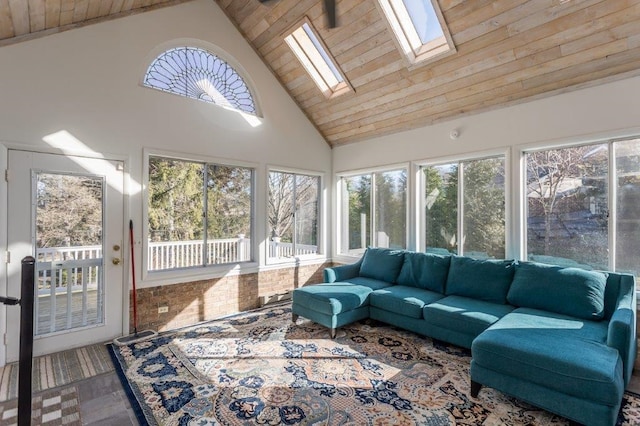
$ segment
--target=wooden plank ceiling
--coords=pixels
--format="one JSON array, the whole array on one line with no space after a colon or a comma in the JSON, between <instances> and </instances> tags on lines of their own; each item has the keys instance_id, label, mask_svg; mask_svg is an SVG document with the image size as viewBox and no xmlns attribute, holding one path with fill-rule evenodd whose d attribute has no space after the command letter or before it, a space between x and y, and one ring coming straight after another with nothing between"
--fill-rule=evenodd
<instances>
[{"instance_id":1,"label":"wooden plank ceiling","mask_svg":"<svg viewBox=\"0 0 640 426\"><path fill-rule=\"evenodd\" d=\"M640 74L640 0L438 0L457 50L453 55L422 66L408 68L375 0L337 0L338 28L327 28L322 0L270 0L264 3L257 0L210 0L217 2L327 140L333 146L409 129L538 97ZM184 2L190 0L0 0L0 46L9 44L89 24ZM283 34L305 17L309 18L356 92L328 99L317 88L284 41Z\"/></svg>"},{"instance_id":2,"label":"wooden plank ceiling","mask_svg":"<svg viewBox=\"0 0 640 426\"><path fill-rule=\"evenodd\" d=\"M308 116L332 146L405 130L538 97L599 83L640 73L640 0L438 0L457 50L456 54L409 70L375 0L337 0L338 28L328 29L324 15L322 0L271 0L263 4L256 0L216 0ZM305 16L310 19L356 92L329 99L321 93L283 40L283 34Z\"/></svg>"},{"instance_id":3,"label":"wooden plank ceiling","mask_svg":"<svg viewBox=\"0 0 640 426\"><path fill-rule=\"evenodd\" d=\"M102 21L126 16L192 0L0 0L0 46L28 40Z\"/></svg>"}]
</instances>

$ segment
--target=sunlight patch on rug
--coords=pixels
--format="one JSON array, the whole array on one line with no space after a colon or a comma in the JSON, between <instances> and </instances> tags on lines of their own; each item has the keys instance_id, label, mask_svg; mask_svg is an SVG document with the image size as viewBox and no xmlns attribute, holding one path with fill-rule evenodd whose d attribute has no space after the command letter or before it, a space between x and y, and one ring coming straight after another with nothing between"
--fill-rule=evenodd
<instances>
[{"instance_id":1,"label":"sunlight patch on rug","mask_svg":"<svg viewBox=\"0 0 640 426\"><path fill-rule=\"evenodd\" d=\"M142 424L161 425L236 425L244 424L293 425L299 424L350 425L372 424L381 425L505 425L566 425L567 420L528 405L489 388L484 388L477 400L469 396L469 351L453 346L438 344L429 339L372 321L360 322L341 328L335 340L328 339L328 329L302 319L293 325L289 305L267 308L165 334L146 342L119 347L111 347L117 367L126 376L125 383L129 388L132 405L139 405ZM627 392L618 425L637 424L640 420L638 398Z\"/></svg>"}]
</instances>

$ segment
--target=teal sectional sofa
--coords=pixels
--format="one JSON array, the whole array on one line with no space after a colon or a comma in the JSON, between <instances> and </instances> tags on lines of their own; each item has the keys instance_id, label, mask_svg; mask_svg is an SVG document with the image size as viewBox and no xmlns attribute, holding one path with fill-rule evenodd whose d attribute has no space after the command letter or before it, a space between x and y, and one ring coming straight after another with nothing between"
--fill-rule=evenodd
<instances>
[{"instance_id":1,"label":"teal sectional sofa","mask_svg":"<svg viewBox=\"0 0 640 426\"><path fill-rule=\"evenodd\" d=\"M628 274L595 271L510 260L480 260L467 257L373 248L369 248L357 263L324 269L324 283L295 289L292 298L293 320L301 316L328 327L334 338L338 327L366 318L371 318L436 339L471 349L471 395L476 398L483 384L580 423L609 426L615 424L625 388L630 380L636 355L636 310L635 277Z\"/></svg>"}]
</instances>

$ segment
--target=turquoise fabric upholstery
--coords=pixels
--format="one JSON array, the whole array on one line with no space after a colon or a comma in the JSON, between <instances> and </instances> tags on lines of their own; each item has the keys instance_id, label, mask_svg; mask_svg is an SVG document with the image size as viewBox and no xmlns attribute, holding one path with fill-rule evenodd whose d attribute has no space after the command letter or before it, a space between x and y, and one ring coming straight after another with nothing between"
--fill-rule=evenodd
<instances>
[{"instance_id":1,"label":"turquoise fabric upholstery","mask_svg":"<svg viewBox=\"0 0 640 426\"><path fill-rule=\"evenodd\" d=\"M359 261L353 264L350 264L335 266L331 268L325 268L323 272L324 283L331 283L339 281L344 281L348 279L358 277L360 272L360 267L362 263L362 257Z\"/></svg>"},{"instance_id":2,"label":"turquoise fabric upholstery","mask_svg":"<svg viewBox=\"0 0 640 426\"><path fill-rule=\"evenodd\" d=\"M565 315L527 308L519 308L507 315L476 338L472 345L473 362L471 372L472 380L484 383L482 378L477 377L474 370L481 366L484 370L495 371L519 381L523 387L533 384L600 405L611 406L619 405L624 391L624 381L622 375L622 361L617 350L606 345L607 333L607 323L599 321L588 321ZM536 405L541 405L545 398L530 394L529 399Z\"/></svg>"},{"instance_id":3,"label":"turquoise fabric upholstery","mask_svg":"<svg viewBox=\"0 0 640 426\"><path fill-rule=\"evenodd\" d=\"M357 277L351 278L342 282L346 283L363 286L370 288L372 290L376 290L389 287L393 286L388 282L375 279L371 278L361 277Z\"/></svg>"},{"instance_id":4,"label":"turquoise fabric upholstery","mask_svg":"<svg viewBox=\"0 0 640 426\"><path fill-rule=\"evenodd\" d=\"M414 318L422 318L422 309L425 305L434 302L444 296L440 293L408 286L397 285L374 291L370 294L369 301L370 305L391 312L393 312Z\"/></svg>"},{"instance_id":5,"label":"turquoise fabric upholstery","mask_svg":"<svg viewBox=\"0 0 640 426\"><path fill-rule=\"evenodd\" d=\"M379 248L373 248L369 247L365 252L360 269L359 275L363 277L372 278L390 283L391 284L395 283L403 263L405 250L395 250Z\"/></svg>"},{"instance_id":6,"label":"turquoise fabric upholstery","mask_svg":"<svg viewBox=\"0 0 640 426\"><path fill-rule=\"evenodd\" d=\"M435 254L414 252L407 252L404 257L404 261L397 280L397 284L405 286L411 286L430 290L441 293L444 293L445 286L450 265L451 256L443 256Z\"/></svg>"},{"instance_id":7,"label":"turquoise fabric upholstery","mask_svg":"<svg viewBox=\"0 0 640 426\"><path fill-rule=\"evenodd\" d=\"M607 345L618 350L623 361L623 375L625 386L629 384L636 358L637 339L636 324L636 310L637 304L635 286L635 276L628 274L609 274L607 282L607 291L610 285L618 290L615 306L608 326ZM608 293L604 300L608 299ZM613 285L614 281L617 285Z\"/></svg>"},{"instance_id":8,"label":"turquoise fabric upholstery","mask_svg":"<svg viewBox=\"0 0 640 426\"><path fill-rule=\"evenodd\" d=\"M498 304L460 296L448 296L433 303L426 305L423 309L423 316L426 322L444 329L461 330L470 335L477 336L494 323L514 309L514 306Z\"/></svg>"},{"instance_id":9,"label":"turquoise fabric upholstery","mask_svg":"<svg viewBox=\"0 0 640 426\"><path fill-rule=\"evenodd\" d=\"M607 277L604 273L573 268L525 262L517 265L514 277L507 298L509 303L517 306L533 308L572 316L585 319L598 320L604 317L604 296Z\"/></svg>"},{"instance_id":10,"label":"turquoise fabric upholstery","mask_svg":"<svg viewBox=\"0 0 640 426\"><path fill-rule=\"evenodd\" d=\"M451 263L446 286L446 295L453 295L462 296L496 303L505 304L508 291L513 278L515 267L515 262L511 260L493 260L489 259L485 260L475 259L459 256L452 256Z\"/></svg>"},{"instance_id":11,"label":"turquoise fabric upholstery","mask_svg":"<svg viewBox=\"0 0 640 426\"><path fill-rule=\"evenodd\" d=\"M526 262L516 267L514 261L473 259L459 256L441 256L384 249L368 249L362 259L355 264L326 268L325 276L326 283L294 289L292 312L333 329L366 318L372 318L416 333L472 349L471 382L488 386L575 421L591 425L613 426L622 401L624 387L629 383L636 357L636 285L634 276L626 274L592 272Z\"/></svg>"},{"instance_id":12,"label":"turquoise fabric upholstery","mask_svg":"<svg viewBox=\"0 0 640 426\"><path fill-rule=\"evenodd\" d=\"M369 318L369 307L365 306L348 311L337 314L331 315L319 312L299 304L292 304L292 313L301 317L306 318L316 323L324 326L330 329L334 329L363 319Z\"/></svg>"},{"instance_id":13,"label":"turquoise fabric upholstery","mask_svg":"<svg viewBox=\"0 0 640 426\"><path fill-rule=\"evenodd\" d=\"M292 294L292 304L297 305L304 306L317 312L330 315L333 315L355 309L364 305L368 305L368 299L369 295L372 291L370 287L356 285L347 283L333 283L329 284L314 285L302 287L294 290Z\"/></svg>"},{"instance_id":14,"label":"turquoise fabric upholstery","mask_svg":"<svg viewBox=\"0 0 640 426\"><path fill-rule=\"evenodd\" d=\"M472 358L471 365L472 377L474 381L499 390L532 405L540 407L581 424L592 426L615 426L622 400L614 406L600 404L586 399L565 394L531 382L523 382L520 378L507 375L502 372L485 368L478 365Z\"/></svg>"}]
</instances>

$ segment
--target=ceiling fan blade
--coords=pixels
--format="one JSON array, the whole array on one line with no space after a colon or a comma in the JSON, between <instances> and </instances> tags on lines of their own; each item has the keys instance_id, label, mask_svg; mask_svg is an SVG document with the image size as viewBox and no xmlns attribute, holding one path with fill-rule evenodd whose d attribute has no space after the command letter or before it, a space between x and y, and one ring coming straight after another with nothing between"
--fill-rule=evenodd
<instances>
[{"instance_id":1,"label":"ceiling fan blade","mask_svg":"<svg viewBox=\"0 0 640 426\"><path fill-rule=\"evenodd\" d=\"M335 28L336 26L336 7L335 0L326 0L324 1L326 16L327 16L328 26L330 28Z\"/></svg>"}]
</instances>

